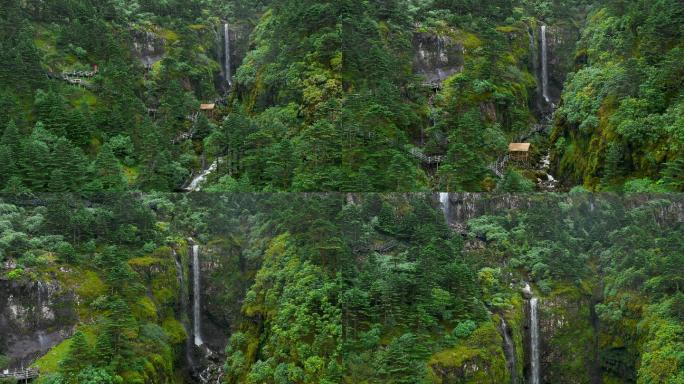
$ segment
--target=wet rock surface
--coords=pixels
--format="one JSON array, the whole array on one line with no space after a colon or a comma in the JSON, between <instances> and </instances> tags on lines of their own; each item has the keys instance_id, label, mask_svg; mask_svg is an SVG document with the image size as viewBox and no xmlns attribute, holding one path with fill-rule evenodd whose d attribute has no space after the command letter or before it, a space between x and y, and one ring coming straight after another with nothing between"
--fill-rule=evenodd
<instances>
[{"instance_id":1,"label":"wet rock surface","mask_svg":"<svg viewBox=\"0 0 684 384\"><path fill-rule=\"evenodd\" d=\"M413 64L414 72L421 75L425 76L425 82L436 87L443 81L452 75L463 70L464 60L464 49L462 45L445 36L441 36L424 32L414 33L413 39L414 55Z\"/></svg>"},{"instance_id":2,"label":"wet rock surface","mask_svg":"<svg viewBox=\"0 0 684 384\"><path fill-rule=\"evenodd\" d=\"M137 57L141 64L146 67L150 67L163 58L165 51L165 41L162 37L151 31L132 31L133 51L134 56Z\"/></svg>"},{"instance_id":3,"label":"wet rock surface","mask_svg":"<svg viewBox=\"0 0 684 384\"><path fill-rule=\"evenodd\" d=\"M73 334L78 319L75 309L76 296L71 292L66 290L55 281L48 282L24 280L9 280L0 278L0 354L4 354L11 359L10 367L17 367L26 366L53 347Z\"/></svg>"}]
</instances>

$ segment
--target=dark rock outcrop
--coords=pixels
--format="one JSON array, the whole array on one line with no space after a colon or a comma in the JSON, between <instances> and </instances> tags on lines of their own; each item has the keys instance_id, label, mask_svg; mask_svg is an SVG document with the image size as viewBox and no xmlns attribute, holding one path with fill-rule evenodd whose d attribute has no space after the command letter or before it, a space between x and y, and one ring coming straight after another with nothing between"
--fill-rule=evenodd
<instances>
[{"instance_id":1,"label":"dark rock outcrop","mask_svg":"<svg viewBox=\"0 0 684 384\"><path fill-rule=\"evenodd\" d=\"M56 280L52 279L48 282L23 279L19 280L9 280L0 278L0 353L10 357L12 367L27 366L34 360L65 339L72 335L78 319L75 309L76 298L74 294L60 285Z\"/></svg>"},{"instance_id":2,"label":"dark rock outcrop","mask_svg":"<svg viewBox=\"0 0 684 384\"><path fill-rule=\"evenodd\" d=\"M132 53L140 62L144 67L150 67L163 58L165 51L165 41L162 37L151 31L139 31L137 30L132 32Z\"/></svg>"},{"instance_id":3,"label":"dark rock outcrop","mask_svg":"<svg viewBox=\"0 0 684 384\"><path fill-rule=\"evenodd\" d=\"M425 76L425 82L435 87L439 87L442 82L450 76L463 70L464 60L464 48L461 44L448 37L422 32L414 34L413 39L414 55L413 64L414 72L419 74Z\"/></svg>"}]
</instances>

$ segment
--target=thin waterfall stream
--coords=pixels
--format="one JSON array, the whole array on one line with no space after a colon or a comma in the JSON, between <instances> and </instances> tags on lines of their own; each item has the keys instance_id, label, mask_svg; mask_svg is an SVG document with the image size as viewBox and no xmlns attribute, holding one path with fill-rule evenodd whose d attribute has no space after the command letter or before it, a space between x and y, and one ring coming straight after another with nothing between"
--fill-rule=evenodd
<instances>
[{"instance_id":1,"label":"thin waterfall stream","mask_svg":"<svg viewBox=\"0 0 684 384\"><path fill-rule=\"evenodd\" d=\"M516 355L515 344L511 336L511 331L504 317L502 315L500 322L500 329L503 339L504 353L511 378L511 384L517 384L518 380L517 369L517 359Z\"/></svg>"},{"instance_id":2,"label":"thin waterfall stream","mask_svg":"<svg viewBox=\"0 0 684 384\"><path fill-rule=\"evenodd\" d=\"M526 284L522 291L529 300L529 344L530 371L528 380L530 384L540 384L540 353L539 316L538 312L539 303L539 299L534 295L528 282Z\"/></svg>"},{"instance_id":3,"label":"thin waterfall stream","mask_svg":"<svg viewBox=\"0 0 684 384\"><path fill-rule=\"evenodd\" d=\"M232 86L232 80L231 57L231 52L230 35L229 24L224 22L223 26L224 36L224 71L225 79L229 87Z\"/></svg>"},{"instance_id":4,"label":"thin waterfall stream","mask_svg":"<svg viewBox=\"0 0 684 384\"><path fill-rule=\"evenodd\" d=\"M551 104L551 100L549 94L549 84L548 61L548 54L547 31L547 26L542 24L541 29L541 55L542 87L542 93L543 97L547 104Z\"/></svg>"},{"instance_id":5,"label":"thin waterfall stream","mask_svg":"<svg viewBox=\"0 0 684 384\"><path fill-rule=\"evenodd\" d=\"M552 124L552 118L555 111L556 107L551 98L549 92L549 74L548 51L548 33L546 25L541 25L541 80L542 96L546 104L546 108L542 108L542 122L538 125L540 129L535 129L535 131L542 132L548 132L549 128ZM539 164L538 169L543 176L537 180L538 188L543 191L547 191L551 192L556 190L558 182L551 173L550 161L551 149L549 148Z\"/></svg>"},{"instance_id":6,"label":"thin waterfall stream","mask_svg":"<svg viewBox=\"0 0 684 384\"><path fill-rule=\"evenodd\" d=\"M188 185L185 190L189 192L196 192L200 191L203 183L209 175L215 171L218 167L218 160L215 160L211 165L200 173L193 177Z\"/></svg>"},{"instance_id":7,"label":"thin waterfall stream","mask_svg":"<svg viewBox=\"0 0 684 384\"><path fill-rule=\"evenodd\" d=\"M201 278L201 270L199 260L199 245L193 244L192 247L193 269L193 326L194 342L196 346L202 346L204 343L201 336L201 309L200 292L201 286L200 282Z\"/></svg>"},{"instance_id":8,"label":"thin waterfall stream","mask_svg":"<svg viewBox=\"0 0 684 384\"><path fill-rule=\"evenodd\" d=\"M530 321L531 355L531 384L540 384L540 374L539 351L539 335L538 312L538 298L532 297L530 300Z\"/></svg>"},{"instance_id":9,"label":"thin waterfall stream","mask_svg":"<svg viewBox=\"0 0 684 384\"><path fill-rule=\"evenodd\" d=\"M449 193L445 192L439 193L439 197L441 208L444 214L447 224L449 224L449 212L450 206L449 197Z\"/></svg>"}]
</instances>

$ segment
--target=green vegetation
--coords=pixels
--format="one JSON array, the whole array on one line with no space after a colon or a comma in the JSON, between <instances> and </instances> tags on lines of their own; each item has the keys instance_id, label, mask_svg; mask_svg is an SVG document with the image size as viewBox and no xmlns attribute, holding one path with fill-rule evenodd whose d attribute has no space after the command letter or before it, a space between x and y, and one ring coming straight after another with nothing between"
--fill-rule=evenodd
<instances>
[{"instance_id":1,"label":"green vegetation","mask_svg":"<svg viewBox=\"0 0 684 384\"><path fill-rule=\"evenodd\" d=\"M682 70L684 29L684 13L676 1L663 0L650 2L604 2L590 14L576 52L579 67L569 78L563 94L563 103L557 114L555 146L559 170L568 181L582 184L592 189L613 190L625 189L632 192L684 191L682 162L684 137L682 93Z\"/></svg>"},{"instance_id":2,"label":"green vegetation","mask_svg":"<svg viewBox=\"0 0 684 384\"><path fill-rule=\"evenodd\" d=\"M156 249L153 257L145 254L145 243L162 241L164 234L153 230L152 212L140 202L132 202L127 195L107 196L94 206L72 196L60 195L30 201L14 195L9 200L18 199L19 204L4 203L0 204L1 239L0 252L17 267L7 272L7 278L18 282L45 281L77 295L78 300L73 303L80 323L74 336L58 345L34 364L43 372L39 383L103 383L168 382L173 375L178 355L186 338L183 326L174 319L179 290L173 258L169 247Z\"/></svg>"},{"instance_id":3,"label":"green vegetation","mask_svg":"<svg viewBox=\"0 0 684 384\"><path fill-rule=\"evenodd\" d=\"M454 196L453 201L469 200L466 220L449 229L434 195L317 194L143 195L100 196L98 202L60 195L29 201L9 196L3 206L4 239L29 239L24 243L15 240L2 252L24 272L15 279L53 280L77 295L78 331L37 361L46 383L99 382L174 382L185 364L184 349L188 313L179 310L180 288L171 248L181 255L184 276L188 273L187 245L183 239L191 234L202 245L202 262L217 266L202 272L203 316L226 335L224 383L279 383L286 378L295 383L448 383L496 383L525 377L528 345L526 301L521 292L524 280L531 282L539 303L543 380L547 382L578 383L600 379L605 382L678 383L684 374L682 317L684 252L681 196L661 197L596 195L576 191L568 195L532 195ZM500 330L505 320L516 355L516 372L509 371ZM77 228L75 223L94 216L100 219Z\"/></svg>"},{"instance_id":4,"label":"green vegetation","mask_svg":"<svg viewBox=\"0 0 684 384\"><path fill-rule=\"evenodd\" d=\"M0 189L10 193L144 190L175 191L187 185L190 178L218 161L203 186L210 191L414 191L430 189L461 191L531 191L540 175L535 167L551 147L553 171L568 188L579 183L591 189L638 191L682 191L681 66L682 15L675 0L633 3L626 7L615 1L545 0L487 1L486 5L467 1L257 1L109 1L105 7L90 1L64 0L34 4L13 0L4 5L0 18L1 48L0 125ZM553 136L532 132L550 106L541 99L540 25L549 27L550 83L554 104L562 90ZM522 138L533 143L532 164L508 164L507 176L500 178L489 168L506 153L506 145ZM223 20L230 26L232 87L224 80ZM440 165L424 163L409 151L415 146L427 155L443 156ZM196 115L201 103L219 102L215 111ZM439 91L423 84L439 73ZM94 76L62 74L95 70Z\"/></svg>"}]
</instances>

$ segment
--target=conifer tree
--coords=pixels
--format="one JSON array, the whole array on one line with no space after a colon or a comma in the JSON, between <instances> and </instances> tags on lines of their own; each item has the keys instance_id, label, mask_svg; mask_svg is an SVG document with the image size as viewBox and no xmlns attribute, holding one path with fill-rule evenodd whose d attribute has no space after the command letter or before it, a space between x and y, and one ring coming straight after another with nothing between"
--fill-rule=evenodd
<instances>
[{"instance_id":1,"label":"conifer tree","mask_svg":"<svg viewBox=\"0 0 684 384\"><path fill-rule=\"evenodd\" d=\"M54 193L63 193L69 191L69 181L66 176L66 173L61 169L54 169L50 175L50 179L48 185L48 191Z\"/></svg>"},{"instance_id":2,"label":"conifer tree","mask_svg":"<svg viewBox=\"0 0 684 384\"><path fill-rule=\"evenodd\" d=\"M7 125L0 140L0 145L4 145L13 150L17 150L20 146L22 137L16 124L12 119ZM15 161L17 160L15 157Z\"/></svg>"},{"instance_id":3,"label":"conifer tree","mask_svg":"<svg viewBox=\"0 0 684 384\"><path fill-rule=\"evenodd\" d=\"M12 195L19 196L30 193L32 191L23 184L21 177L17 176L12 176L6 183L1 192Z\"/></svg>"},{"instance_id":4,"label":"conifer tree","mask_svg":"<svg viewBox=\"0 0 684 384\"><path fill-rule=\"evenodd\" d=\"M76 377L78 373L90 364L92 356L92 352L90 347L83 332L79 330L74 335L72 339L68 354L60 364L60 367L62 372L69 383L77 383Z\"/></svg>"},{"instance_id":5,"label":"conifer tree","mask_svg":"<svg viewBox=\"0 0 684 384\"><path fill-rule=\"evenodd\" d=\"M112 150L108 143L106 143L101 148L95 160L91 166L93 179L90 183L90 190L119 191L123 191L126 186L126 182L122 173L121 167Z\"/></svg>"},{"instance_id":6,"label":"conifer tree","mask_svg":"<svg viewBox=\"0 0 684 384\"><path fill-rule=\"evenodd\" d=\"M2 172L0 172L0 188L2 188L9 180L12 176L17 175L17 170L12 151L9 147L4 145L0 145L0 164L2 164Z\"/></svg>"}]
</instances>

